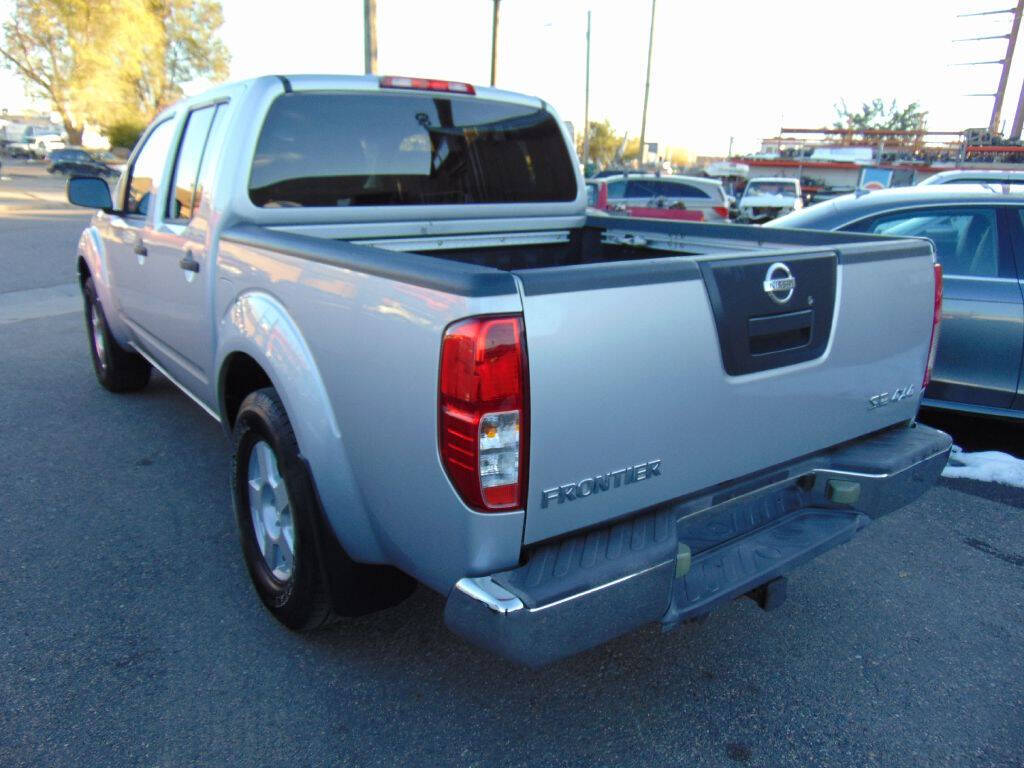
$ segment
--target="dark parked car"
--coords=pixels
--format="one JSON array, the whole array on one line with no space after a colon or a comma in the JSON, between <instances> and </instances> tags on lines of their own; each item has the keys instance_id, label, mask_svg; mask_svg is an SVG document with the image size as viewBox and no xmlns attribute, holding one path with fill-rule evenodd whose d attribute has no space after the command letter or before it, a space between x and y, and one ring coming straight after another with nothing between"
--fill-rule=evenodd
<instances>
[{"instance_id":1,"label":"dark parked car","mask_svg":"<svg viewBox=\"0 0 1024 768\"><path fill-rule=\"evenodd\" d=\"M943 269L943 309L936 363L923 405L984 414L1024 419L1024 381L1021 374L1024 338L1024 186L950 185L917 186L839 197L777 219L765 226L822 230L837 230L930 238Z\"/></svg>"},{"instance_id":2,"label":"dark parked car","mask_svg":"<svg viewBox=\"0 0 1024 768\"><path fill-rule=\"evenodd\" d=\"M49 156L50 164L47 170L51 173L55 173L109 177L117 175L117 171L97 159L86 150L78 148L66 148L52 151Z\"/></svg>"}]
</instances>

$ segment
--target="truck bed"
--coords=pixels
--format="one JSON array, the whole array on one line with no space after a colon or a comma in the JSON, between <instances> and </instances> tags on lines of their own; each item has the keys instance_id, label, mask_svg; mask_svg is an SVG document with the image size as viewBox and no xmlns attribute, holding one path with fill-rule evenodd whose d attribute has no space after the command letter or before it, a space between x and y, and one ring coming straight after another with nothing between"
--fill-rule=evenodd
<instances>
[{"instance_id":1,"label":"truck bed","mask_svg":"<svg viewBox=\"0 0 1024 768\"><path fill-rule=\"evenodd\" d=\"M880 236L855 233L839 233L804 230L767 229L757 226L639 220L629 217L589 216L583 227L564 231L559 242L527 244L456 247L436 246L436 239L429 250L416 251L425 255L508 271L516 271L619 262L631 262L680 256L702 256L761 251L776 248L842 248L861 243L878 242ZM374 241L377 246L390 247L385 241ZM491 238L499 241L500 234ZM409 247L415 251L414 241Z\"/></svg>"},{"instance_id":2,"label":"truck bed","mask_svg":"<svg viewBox=\"0 0 1024 768\"><path fill-rule=\"evenodd\" d=\"M418 237L337 237L338 228L334 226L304 226L263 229L244 225L231 229L226 235L251 239L293 249L316 245L320 241L334 241L407 253L503 271L515 271L669 258L675 256L700 256L757 251L773 248L846 248L858 244L894 240L879 235L801 230L773 229L749 225L676 222L597 215L586 217L581 226L562 229L437 235ZM343 250L335 249L336 258L343 258ZM278 234L290 237L275 238Z\"/></svg>"},{"instance_id":3,"label":"truck bed","mask_svg":"<svg viewBox=\"0 0 1024 768\"><path fill-rule=\"evenodd\" d=\"M926 241L859 235L590 216L580 229L508 234L513 243L503 246L499 232L466 247L457 236L414 238L364 244L242 226L223 233L224 239L466 297L515 296L521 305L529 350L530 446L524 543L531 543L597 525L759 470L769 463L791 460L914 418L927 354L933 297L932 249ZM785 302L776 301L762 289L766 274L779 263L789 266L797 286ZM873 407L871 397L898 390L902 396L884 407Z\"/></svg>"}]
</instances>

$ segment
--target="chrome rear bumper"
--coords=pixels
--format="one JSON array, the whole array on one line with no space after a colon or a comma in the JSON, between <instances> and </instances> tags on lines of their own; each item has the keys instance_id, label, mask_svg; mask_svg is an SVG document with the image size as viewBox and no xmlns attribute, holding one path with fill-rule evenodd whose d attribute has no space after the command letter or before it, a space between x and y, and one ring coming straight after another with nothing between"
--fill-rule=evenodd
<instances>
[{"instance_id":1,"label":"chrome rear bumper","mask_svg":"<svg viewBox=\"0 0 1024 768\"><path fill-rule=\"evenodd\" d=\"M667 625L706 614L716 605L752 591L814 557L846 541L874 517L890 512L917 498L935 482L946 463L952 442L948 435L926 427L902 426L770 471L764 484L748 477L732 489L719 487L615 524L533 548L527 563L514 571L459 580L448 596L444 621L456 633L515 662L538 667L600 644L647 623L660 621ZM717 539L708 540L708 531L728 531Z\"/></svg>"}]
</instances>

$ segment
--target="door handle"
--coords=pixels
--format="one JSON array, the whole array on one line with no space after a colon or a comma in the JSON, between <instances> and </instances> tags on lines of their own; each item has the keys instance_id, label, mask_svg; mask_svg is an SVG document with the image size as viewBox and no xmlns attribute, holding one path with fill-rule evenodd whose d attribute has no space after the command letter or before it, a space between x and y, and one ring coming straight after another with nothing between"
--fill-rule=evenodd
<instances>
[{"instance_id":1,"label":"door handle","mask_svg":"<svg viewBox=\"0 0 1024 768\"><path fill-rule=\"evenodd\" d=\"M200 264L193 257L192 250L187 250L185 256L179 260L179 267L183 270L190 271L196 273L200 272Z\"/></svg>"},{"instance_id":2,"label":"door handle","mask_svg":"<svg viewBox=\"0 0 1024 768\"><path fill-rule=\"evenodd\" d=\"M140 238L135 242L134 247L134 253L140 257L144 257L148 256L148 250Z\"/></svg>"}]
</instances>

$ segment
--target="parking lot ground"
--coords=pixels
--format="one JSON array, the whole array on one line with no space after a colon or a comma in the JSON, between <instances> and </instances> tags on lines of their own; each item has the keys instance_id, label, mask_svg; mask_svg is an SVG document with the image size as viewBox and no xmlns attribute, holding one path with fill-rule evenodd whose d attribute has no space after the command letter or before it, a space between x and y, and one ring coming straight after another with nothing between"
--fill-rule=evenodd
<instances>
[{"instance_id":1,"label":"parking lot ground","mask_svg":"<svg viewBox=\"0 0 1024 768\"><path fill-rule=\"evenodd\" d=\"M291 765L626 766L1021 766L1024 753L1024 491L968 481L943 480L916 503L868 526L856 539L791 574L788 602L770 614L741 599L714 613L706 622L665 633L652 626L540 671L520 670L459 640L443 628L443 597L422 588L397 608L302 636L276 625L259 603L242 564L228 491L229 442L215 423L159 375L142 393L117 397L101 389L92 376L81 313L56 305L48 313L0 326L0 765ZM36 219L11 205L0 211L0 267L22 269L20 283L0 282L0 295L68 283L74 242L69 213Z\"/></svg>"},{"instance_id":2,"label":"parking lot ground","mask_svg":"<svg viewBox=\"0 0 1024 768\"><path fill-rule=\"evenodd\" d=\"M68 258L69 248L73 248L90 217L89 211L71 206L65 202L63 178L47 174L44 163L0 158L0 293L43 287L72 282L74 278L74 262Z\"/></svg>"}]
</instances>

